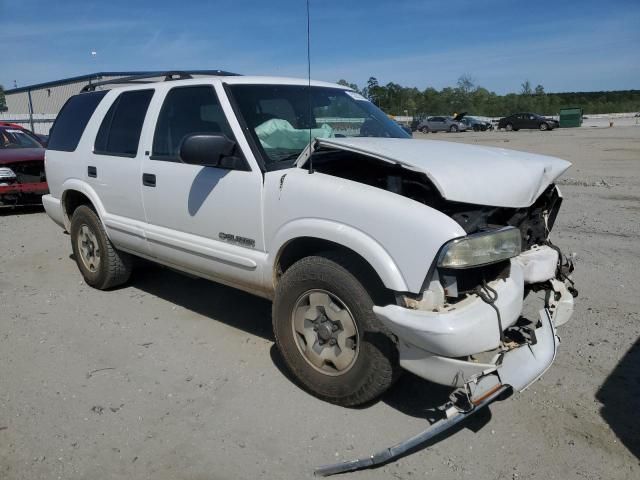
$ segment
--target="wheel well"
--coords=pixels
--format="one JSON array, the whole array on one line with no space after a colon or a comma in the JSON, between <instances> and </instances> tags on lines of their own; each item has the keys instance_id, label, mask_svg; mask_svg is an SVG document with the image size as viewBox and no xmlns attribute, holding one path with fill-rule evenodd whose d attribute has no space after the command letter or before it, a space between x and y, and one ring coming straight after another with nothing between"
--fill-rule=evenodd
<instances>
[{"instance_id":1,"label":"wheel well","mask_svg":"<svg viewBox=\"0 0 640 480\"><path fill-rule=\"evenodd\" d=\"M301 237L290 241L283 247L277 258L274 269L274 285L276 285L279 279L286 271L290 267L299 260L303 258L328 252L338 252L343 253L349 257L351 261L357 262L359 272L358 279L370 293L376 304L381 305L385 305L391 303L395 303L395 295L391 290L387 289L376 271L363 257L356 252L345 246L328 240L311 237Z\"/></svg>"},{"instance_id":2,"label":"wheel well","mask_svg":"<svg viewBox=\"0 0 640 480\"><path fill-rule=\"evenodd\" d=\"M63 193L62 201L66 226L69 227L72 216L74 212L79 206L83 205L87 205L95 209L91 201L87 196L80 192L76 190L68 190Z\"/></svg>"}]
</instances>

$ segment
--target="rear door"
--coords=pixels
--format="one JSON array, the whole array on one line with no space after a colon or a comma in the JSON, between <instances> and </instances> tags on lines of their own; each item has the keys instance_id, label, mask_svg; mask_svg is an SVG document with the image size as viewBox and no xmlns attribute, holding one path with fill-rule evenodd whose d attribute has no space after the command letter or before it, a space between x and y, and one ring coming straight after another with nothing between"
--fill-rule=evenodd
<instances>
[{"instance_id":1,"label":"rear door","mask_svg":"<svg viewBox=\"0 0 640 480\"><path fill-rule=\"evenodd\" d=\"M528 128L527 126L527 122L526 115L522 113L516 115L516 120L514 123L514 127L518 129L524 129Z\"/></svg>"},{"instance_id":2,"label":"rear door","mask_svg":"<svg viewBox=\"0 0 640 480\"><path fill-rule=\"evenodd\" d=\"M145 216L142 200L140 179L142 166L143 152L139 145L141 132L149 104L154 94L154 89L121 91L113 100L102 120L96 133L92 152L89 156L85 173L86 180L96 192L105 210L103 221L112 240L118 247L146 254L146 244L144 240L143 227Z\"/></svg>"},{"instance_id":3,"label":"rear door","mask_svg":"<svg viewBox=\"0 0 640 480\"><path fill-rule=\"evenodd\" d=\"M447 129L446 126L445 119L442 117L433 117L430 121L430 128L434 131L442 131Z\"/></svg>"}]
</instances>

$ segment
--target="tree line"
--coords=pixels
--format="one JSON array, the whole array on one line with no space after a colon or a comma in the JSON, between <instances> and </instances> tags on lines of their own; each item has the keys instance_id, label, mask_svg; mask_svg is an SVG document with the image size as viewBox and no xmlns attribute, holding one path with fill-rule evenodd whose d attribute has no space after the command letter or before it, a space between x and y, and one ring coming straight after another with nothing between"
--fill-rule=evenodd
<instances>
[{"instance_id":1,"label":"tree line","mask_svg":"<svg viewBox=\"0 0 640 480\"><path fill-rule=\"evenodd\" d=\"M391 81L385 85L380 85L375 77L370 77L366 85L362 88L343 79L339 80L339 84L349 86L369 99L387 113L393 115L408 115L420 117L427 115L450 115L456 112L467 112L477 115L494 117L503 116L520 111L530 111L546 115L556 115L562 107L582 107L585 114L628 112L640 111L640 90L585 92L546 93L542 85L532 86L528 80L522 83L519 92L500 95L476 84L470 75L466 74L459 78L455 87L446 87L440 90L428 87L422 91L415 87L404 87ZM0 84L0 112L6 104L4 90Z\"/></svg>"},{"instance_id":2,"label":"tree line","mask_svg":"<svg viewBox=\"0 0 640 480\"><path fill-rule=\"evenodd\" d=\"M440 90L431 87L421 90L415 87L405 87L393 82L381 86L375 77L370 77L363 89L343 79L339 80L338 83L352 88L366 97L388 114L393 115L407 115L420 117L427 115L450 115L456 112L468 112L475 115L495 117L504 116L521 111L530 111L545 115L557 115L561 108L574 107L582 107L585 114L631 112L640 111L640 90L584 92L546 93L543 85L532 86L527 79L520 86L519 92L500 95L476 84L470 75L466 74L459 78L455 87L446 87Z\"/></svg>"}]
</instances>

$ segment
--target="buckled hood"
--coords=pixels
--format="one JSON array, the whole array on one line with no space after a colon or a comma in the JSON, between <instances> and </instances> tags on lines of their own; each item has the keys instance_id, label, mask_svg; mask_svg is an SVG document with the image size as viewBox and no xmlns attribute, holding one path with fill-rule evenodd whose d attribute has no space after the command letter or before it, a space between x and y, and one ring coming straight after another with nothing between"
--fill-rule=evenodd
<instances>
[{"instance_id":1,"label":"buckled hood","mask_svg":"<svg viewBox=\"0 0 640 480\"><path fill-rule=\"evenodd\" d=\"M529 207L548 186L571 166L570 162L553 157L534 154L499 148L429 140L363 137L339 138L316 139L315 149L323 147L348 151L366 155L416 171L424 173L431 181L445 200L481 205L515 208ZM305 163L307 156L303 154L298 161L299 166Z\"/></svg>"}]
</instances>

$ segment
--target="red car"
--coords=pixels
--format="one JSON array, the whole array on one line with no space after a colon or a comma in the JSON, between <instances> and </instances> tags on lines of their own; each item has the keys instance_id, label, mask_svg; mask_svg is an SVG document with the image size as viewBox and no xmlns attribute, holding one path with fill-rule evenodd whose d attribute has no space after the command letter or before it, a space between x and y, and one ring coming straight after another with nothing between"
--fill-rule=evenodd
<instances>
[{"instance_id":1,"label":"red car","mask_svg":"<svg viewBox=\"0 0 640 480\"><path fill-rule=\"evenodd\" d=\"M20 126L12 123L0 122L0 206L13 205L20 205L40 203L40 197L48 192L48 186L46 182L44 163L45 148L36 135Z\"/></svg>"}]
</instances>

